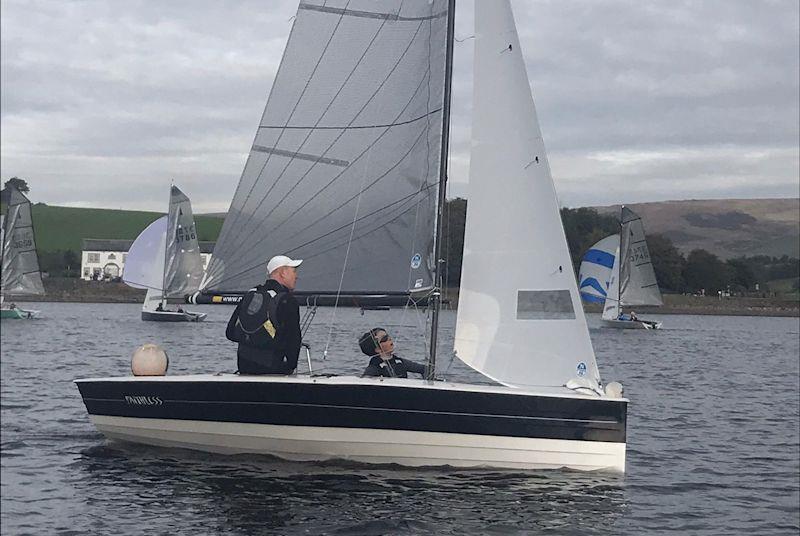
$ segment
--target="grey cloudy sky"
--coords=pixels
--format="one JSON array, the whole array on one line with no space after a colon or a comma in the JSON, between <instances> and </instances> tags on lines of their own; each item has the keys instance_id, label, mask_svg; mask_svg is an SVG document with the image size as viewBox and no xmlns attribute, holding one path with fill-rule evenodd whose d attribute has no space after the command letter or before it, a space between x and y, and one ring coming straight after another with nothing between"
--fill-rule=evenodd
<instances>
[{"instance_id":1,"label":"grey cloudy sky","mask_svg":"<svg viewBox=\"0 0 800 536\"><path fill-rule=\"evenodd\" d=\"M192 198L196 213L227 210L250 146L296 10L297 1L205 1L1 0L1 170L3 181L15 175L29 180L32 200L60 205L165 211L168 187L172 179ZM796 0L644 1L542 1L514 1L517 23L556 185L562 204L570 206L696 198L796 197L800 188L800 3ZM458 1L451 152L451 195L465 195L469 158L472 46L472 1Z\"/></svg>"}]
</instances>

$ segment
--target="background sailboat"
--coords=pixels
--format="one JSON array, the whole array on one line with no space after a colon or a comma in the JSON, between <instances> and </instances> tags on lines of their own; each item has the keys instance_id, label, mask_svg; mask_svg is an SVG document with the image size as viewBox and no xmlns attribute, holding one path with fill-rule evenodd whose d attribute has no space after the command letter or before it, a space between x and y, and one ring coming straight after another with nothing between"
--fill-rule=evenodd
<instances>
[{"instance_id":1,"label":"background sailboat","mask_svg":"<svg viewBox=\"0 0 800 536\"><path fill-rule=\"evenodd\" d=\"M261 452L297 460L345 458L363 462L525 468L625 469L627 400L601 384L580 301L510 5L498 0L476 2L474 122L470 204L456 339L459 358L500 385L487 386L435 381L436 309L441 282L441 211L446 173L454 8L454 0L353 0L344 7L321 1L301 1L287 47L208 273L208 290L242 290L264 280L266 260L279 253L305 259L299 273L303 290L321 294L356 293L397 294L428 293L433 304L428 380L345 376L278 376L214 375L108 378L76 380L85 404L97 428L111 438L226 453ZM510 227L535 237L531 244L521 244L507 235ZM341 351L355 351L355 341Z\"/></svg>"},{"instance_id":2,"label":"background sailboat","mask_svg":"<svg viewBox=\"0 0 800 536\"><path fill-rule=\"evenodd\" d=\"M136 239L129 250L123 274L123 281L130 286L136 288L146 288L147 292L142 310L142 320L174 322L203 320L207 314L172 309L168 308L167 300L171 298L182 299L184 295L197 290L204 273L190 201L186 195L176 186L171 186L169 213L150 224Z\"/></svg>"},{"instance_id":3,"label":"background sailboat","mask_svg":"<svg viewBox=\"0 0 800 536\"><path fill-rule=\"evenodd\" d=\"M7 295L45 295L45 290L42 281L36 248L30 201L14 186L8 185L8 203L2 223L2 275L0 285L0 318L19 319L36 317L39 311L25 309L4 302Z\"/></svg>"},{"instance_id":4,"label":"background sailboat","mask_svg":"<svg viewBox=\"0 0 800 536\"><path fill-rule=\"evenodd\" d=\"M607 237L592 246L583 257L579 273L582 297L587 301L603 302L602 326L626 329L660 329L662 322L643 319L630 310L626 314L622 308L643 305L657 306L663 304L646 241L643 225L639 216L623 205L620 216L621 233Z\"/></svg>"}]
</instances>

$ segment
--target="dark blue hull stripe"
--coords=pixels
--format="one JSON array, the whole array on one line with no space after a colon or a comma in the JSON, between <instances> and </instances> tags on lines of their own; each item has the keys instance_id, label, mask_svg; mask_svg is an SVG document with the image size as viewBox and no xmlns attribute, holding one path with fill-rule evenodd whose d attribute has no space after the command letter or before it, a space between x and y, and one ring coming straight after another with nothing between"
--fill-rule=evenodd
<instances>
[{"instance_id":1,"label":"dark blue hull stripe","mask_svg":"<svg viewBox=\"0 0 800 536\"><path fill-rule=\"evenodd\" d=\"M209 382L110 381L82 382L78 385L88 412L93 415L280 425L399 430L591 441L625 442L627 403L623 401L565 398L529 395L399 387L391 385L367 385L243 382Z\"/></svg>"}]
</instances>

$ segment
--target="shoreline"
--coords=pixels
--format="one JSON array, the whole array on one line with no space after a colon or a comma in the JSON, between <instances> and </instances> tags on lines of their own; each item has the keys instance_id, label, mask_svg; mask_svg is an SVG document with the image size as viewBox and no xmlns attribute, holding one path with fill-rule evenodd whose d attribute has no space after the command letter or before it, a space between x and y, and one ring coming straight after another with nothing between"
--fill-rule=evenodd
<instances>
[{"instance_id":1,"label":"shoreline","mask_svg":"<svg viewBox=\"0 0 800 536\"><path fill-rule=\"evenodd\" d=\"M707 296L664 294L664 305L659 307L636 307L637 313L665 315L676 314L699 315L746 316L800 317L800 300L789 297L735 297L723 298ZM46 296L8 296L5 302L60 302L83 303L142 303L146 294L145 290L134 289L122 283L88 281L72 278L51 278L44 279ZM448 309L455 310L458 302L458 289L448 289L443 296L451 301ZM603 308L596 304L584 304L584 311L588 313L601 313Z\"/></svg>"}]
</instances>

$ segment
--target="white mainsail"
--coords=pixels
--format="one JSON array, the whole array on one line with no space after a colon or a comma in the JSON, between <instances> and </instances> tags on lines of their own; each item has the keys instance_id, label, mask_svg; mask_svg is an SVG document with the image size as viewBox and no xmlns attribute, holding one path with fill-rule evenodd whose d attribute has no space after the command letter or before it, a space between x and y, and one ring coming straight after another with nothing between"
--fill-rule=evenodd
<instances>
[{"instance_id":1,"label":"white mainsail","mask_svg":"<svg viewBox=\"0 0 800 536\"><path fill-rule=\"evenodd\" d=\"M433 287L432 233L436 210L442 137L448 8L446 0L353 0L346 2L305 0L300 3L285 51L244 169L214 251L203 288L212 291L243 291L265 281L267 260L280 253L304 260L298 291L319 293L406 293Z\"/></svg>"},{"instance_id":2,"label":"white mainsail","mask_svg":"<svg viewBox=\"0 0 800 536\"><path fill-rule=\"evenodd\" d=\"M561 221L557 199L538 122L512 12L508 2L485 1L475 3L475 45L473 115L469 195L455 345L458 357L467 364L487 376L509 386L561 386L578 375L597 385L600 379Z\"/></svg>"},{"instance_id":3,"label":"white mainsail","mask_svg":"<svg viewBox=\"0 0 800 536\"><path fill-rule=\"evenodd\" d=\"M663 305L662 299L651 260L642 222L639 216L627 207L623 206L621 213L620 253L621 260L619 275L620 301L622 305Z\"/></svg>"},{"instance_id":4,"label":"white mainsail","mask_svg":"<svg viewBox=\"0 0 800 536\"><path fill-rule=\"evenodd\" d=\"M3 225L2 250L2 275L0 279L0 294L29 295L43 295L45 292L41 276L36 248L30 200L16 188L8 185L8 203Z\"/></svg>"}]
</instances>

